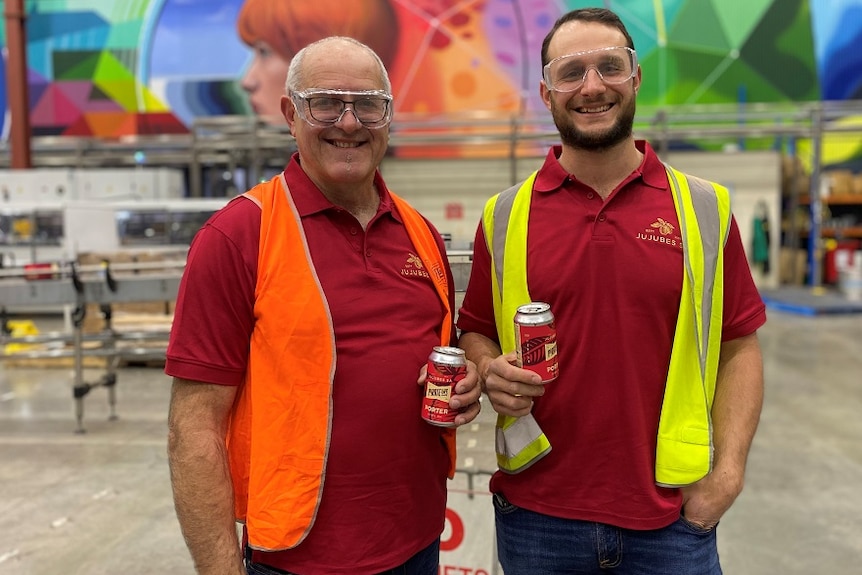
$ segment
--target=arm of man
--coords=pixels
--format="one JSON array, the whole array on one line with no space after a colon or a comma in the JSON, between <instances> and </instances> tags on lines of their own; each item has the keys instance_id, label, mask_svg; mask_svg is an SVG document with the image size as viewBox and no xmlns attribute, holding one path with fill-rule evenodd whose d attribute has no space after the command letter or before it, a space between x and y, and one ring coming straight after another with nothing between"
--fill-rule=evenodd
<instances>
[{"instance_id":1,"label":"arm of man","mask_svg":"<svg viewBox=\"0 0 862 575\"><path fill-rule=\"evenodd\" d=\"M722 343L712 414L714 450L714 466L712 472L700 481L683 489L684 515L690 522L708 528L714 527L743 489L746 461L759 420L763 401L763 370L762 355L757 337L755 333L749 335Z\"/></svg>"},{"instance_id":2,"label":"arm of man","mask_svg":"<svg viewBox=\"0 0 862 575\"><path fill-rule=\"evenodd\" d=\"M500 414L519 417L531 412L533 398L544 394L544 387L538 374L515 366L516 357L514 352L503 355L498 344L485 336L474 332L466 332L460 336L459 345L465 352L468 359L476 364L480 383L496 412Z\"/></svg>"},{"instance_id":3,"label":"arm of man","mask_svg":"<svg viewBox=\"0 0 862 575\"><path fill-rule=\"evenodd\" d=\"M210 384L174 378L173 382L169 415L168 455L175 506L182 532L198 573L202 575L215 574L245 574L235 523L233 492L225 442L229 415L238 389L233 386Z\"/></svg>"}]
</instances>

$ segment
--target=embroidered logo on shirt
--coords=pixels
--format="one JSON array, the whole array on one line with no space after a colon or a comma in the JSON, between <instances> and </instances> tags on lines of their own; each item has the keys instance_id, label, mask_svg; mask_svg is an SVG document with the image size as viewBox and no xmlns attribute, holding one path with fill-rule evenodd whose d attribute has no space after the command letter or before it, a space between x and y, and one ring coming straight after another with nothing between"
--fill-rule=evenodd
<instances>
[{"instance_id":1,"label":"embroidered logo on shirt","mask_svg":"<svg viewBox=\"0 0 862 575\"><path fill-rule=\"evenodd\" d=\"M408 256L406 261L400 272L401 275L407 277L415 277L430 278L429 274L424 265L420 257L411 252L408 252Z\"/></svg>"},{"instance_id":2,"label":"embroidered logo on shirt","mask_svg":"<svg viewBox=\"0 0 862 575\"><path fill-rule=\"evenodd\" d=\"M675 226L661 217L657 217L655 221L649 225L649 228L645 228L644 231L637 234L637 239L647 241L665 244L674 247L682 248L682 243L681 238L678 234L674 234L675 230Z\"/></svg>"},{"instance_id":3,"label":"embroidered logo on shirt","mask_svg":"<svg viewBox=\"0 0 862 575\"><path fill-rule=\"evenodd\" d=\"M655 222L651 224L651 228L657 228L659 232L663 235L668 235L672 233L674 229L674 226L660 217Z\"/></svg>"}]
</instances>

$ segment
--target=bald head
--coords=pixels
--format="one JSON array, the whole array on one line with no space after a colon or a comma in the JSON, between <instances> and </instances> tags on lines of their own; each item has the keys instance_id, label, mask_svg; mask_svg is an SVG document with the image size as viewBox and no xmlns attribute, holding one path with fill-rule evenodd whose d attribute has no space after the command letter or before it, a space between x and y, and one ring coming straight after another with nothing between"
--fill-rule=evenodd
<instances>
[{"instance_id":1,"label":"bald head","mask_svg":"<svg viewBox=\"0 0 862 575\"><path fill-rule=\"evenodd\" d=\"M317 69L326 70L331 62L334 71L337 63L347 57L354 58L366 56L378 70L381 84L380 88L391 95L391 85L387 70L379 56L368 46L350 37L335 36L322 39L312 43L301 49L291 61L286 80L286 93L304 90L311 87L306 84L307 68L312 65Z\"/></svg>"}]
</instances>

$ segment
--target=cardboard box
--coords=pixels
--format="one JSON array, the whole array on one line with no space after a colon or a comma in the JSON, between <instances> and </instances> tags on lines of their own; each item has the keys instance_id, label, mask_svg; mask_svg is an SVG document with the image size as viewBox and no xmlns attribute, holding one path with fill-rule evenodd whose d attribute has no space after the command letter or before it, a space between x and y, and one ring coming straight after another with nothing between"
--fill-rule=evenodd
<instances>
[{"instance_id":1,"label":"cardboard box","mask_svg":"<svg viewBox=\"0 0 862 575\"><path fill-rule=\"evenodd\" d=\"M847 195L853 193L853 184L854 174L849 170L831 170L823 174L828 179L829 183L830 196L834 196Z\"/></svg>"}]
</instances>

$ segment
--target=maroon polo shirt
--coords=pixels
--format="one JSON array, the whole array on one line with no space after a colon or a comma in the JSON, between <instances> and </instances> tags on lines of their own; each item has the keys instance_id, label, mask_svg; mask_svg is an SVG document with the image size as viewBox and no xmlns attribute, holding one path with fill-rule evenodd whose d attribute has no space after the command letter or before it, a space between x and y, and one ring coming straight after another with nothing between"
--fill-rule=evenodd
<instances>
[{"instance_id":1,"label":"maroon polo shirt","mask_svg":"<svg viewBox=\"0 0 862 575\"><path fill-rule=\"evenodd\" d=\"M375 177L382 204L365 232L352 215L328 201L303 172L296 154L284 172L302 221L312 259L331 313L335 334L337 364L333 388L333 425L322 499L316 522L306 540L293 550L276 553L255 553L254 560L287 570L311 575L377 573L401 564L440 535L444 524L448 456L438 428L421 419L422 388L415 381L433 346L440 344L440 328L445 312L429 276L414 257L416 253L381 177ZM226 385L239 385L243 380L254 322L253 307L259 239L260 208L249 200L240 196L211 218L193 240L178 298L165 370L169 376ZM445 253L442 240L435 231L440 252ZM450 305L454 308L454 293L450 293Z\"/></svg>"},{"instance_id":2,"label":"maroon polo shirt","mask_svg":"<svg viewBox=\"0 0 862 575\"><path fill-rule=\"evenodd\" d=\"M643 163L604 200L592 189L567 173L559 164L560 146L551 149L535 181L528 226L527 279L532 300L549 302L556 317L560 375L535 402L532 412L550 441L553 451L534 465L515 476L498 472L491 480L491 491L503 493L515 505L553 516L601 522L632 529L653 529L668 525L678 517L681 504L680 491L656 487L654 471L657 428L682 289L683 257L679 226L663 165L646 142L636 144L645 155ZM735 221L725 248L723 341L753 333L765 320L765 308L753 282ZM472 274L458 320L458 328L497 340L491 294L490 259L481 225L476 235Z\"/></svg>"}]
</instances>

